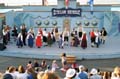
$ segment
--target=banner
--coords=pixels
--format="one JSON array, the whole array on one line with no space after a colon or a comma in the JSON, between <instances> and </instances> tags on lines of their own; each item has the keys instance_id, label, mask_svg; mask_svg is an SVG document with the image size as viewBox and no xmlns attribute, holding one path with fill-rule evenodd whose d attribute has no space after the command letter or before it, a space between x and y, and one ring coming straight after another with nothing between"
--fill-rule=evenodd
<instances>
[{"instance_id":1,"label":"banner","mask_svg":"<svg viewBox=\"0 0 120 79\"><path fill-rule=\"evenodd\" d=\"M81 15L81 10L82 12L81 8L75 9L69 8L65 9L67 8L63 8L57 9L58 8L53 8L52 11L52 16L55 17L80 17Z\"/></svg>"}]
</instances>

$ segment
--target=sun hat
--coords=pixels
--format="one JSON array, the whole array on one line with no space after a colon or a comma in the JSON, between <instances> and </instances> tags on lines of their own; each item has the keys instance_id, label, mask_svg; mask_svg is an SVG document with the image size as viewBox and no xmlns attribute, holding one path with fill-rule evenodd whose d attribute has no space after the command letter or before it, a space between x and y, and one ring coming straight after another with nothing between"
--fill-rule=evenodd
<instances>
[{"instance_id":1,"label":"sun hat","mask_svg":"<svg viewBox=\"0 0 120 79\"><path fill-rule=\"evenodd\" d=\"M92 68L90 73L93 74L97 74L97 72L98 74L97 69L93 68L93 70Z\"/></svg>"},{"instance_id":2,"label":"sun hat","mask_svg":"<svg viewBox=\"0 0 120 79\"><path fill-rule=\"evenodd\" d=\"M72 68L68 69L66 73L66 77L73 77L76 73L75 69L70 69Z\"/></svg>"}]
</instances>

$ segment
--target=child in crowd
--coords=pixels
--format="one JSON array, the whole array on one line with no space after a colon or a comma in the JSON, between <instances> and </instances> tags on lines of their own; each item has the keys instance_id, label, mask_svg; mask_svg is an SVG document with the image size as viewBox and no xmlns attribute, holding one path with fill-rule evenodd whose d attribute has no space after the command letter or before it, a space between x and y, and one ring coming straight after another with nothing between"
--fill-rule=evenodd
<instances>
[{"instance_id":1,"label":"child in crowd","mask_svg":"<svg viewBox=\"0 0 120 79\"><path fill-rule=\"evenodd\" d=\"M58 63L57 65L56 60L53 60L52 65L52 72L55 72L58 67L59 69Z\"/></svg>"}]
</instances>

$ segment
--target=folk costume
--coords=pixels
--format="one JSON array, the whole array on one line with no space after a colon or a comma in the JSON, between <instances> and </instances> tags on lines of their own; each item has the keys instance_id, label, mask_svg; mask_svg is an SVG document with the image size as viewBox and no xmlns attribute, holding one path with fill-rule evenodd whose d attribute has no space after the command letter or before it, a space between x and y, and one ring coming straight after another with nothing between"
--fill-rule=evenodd
<instances>
[{"instance_id":1,"label":"folk costume","mask_svg":"<svg viewBox=\"0 0 120 79\"><path fill-rule=\"evenodd\" d=\"M36 47L40 48L42 45L42 35L39 33L41 32L39 32L36 37L35 41L36 43Z\"/></svg>"}]
</instances>

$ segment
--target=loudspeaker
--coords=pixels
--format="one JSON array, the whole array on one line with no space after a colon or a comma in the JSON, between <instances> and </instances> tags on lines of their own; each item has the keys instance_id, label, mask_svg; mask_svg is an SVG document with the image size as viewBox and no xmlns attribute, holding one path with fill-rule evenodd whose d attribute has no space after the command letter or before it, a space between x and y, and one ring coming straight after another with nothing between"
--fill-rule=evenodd
<instances>
[{"instance_id":1,"label":"loudspeaker","mask_svg":"<svg viewBox=\"0 0 120 79\"><path fill-rule=\"evenodd\" d=\"M2 51L6 49L6 46L2 43L0 43L0 51Z\"/></svg>"}]
</instances>

